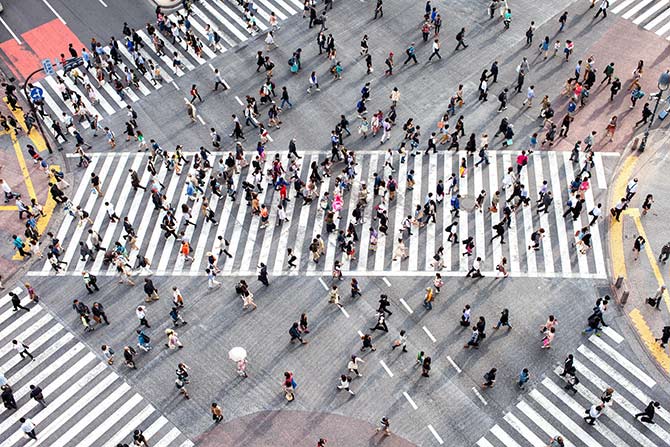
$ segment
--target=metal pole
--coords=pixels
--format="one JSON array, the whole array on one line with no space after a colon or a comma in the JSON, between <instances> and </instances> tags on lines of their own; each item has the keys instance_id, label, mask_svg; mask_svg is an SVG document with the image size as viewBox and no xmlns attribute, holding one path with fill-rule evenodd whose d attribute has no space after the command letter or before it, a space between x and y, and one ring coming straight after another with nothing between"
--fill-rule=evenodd
<instances>
[{"instance_id":1,"label":"metal pole","mask_svg":"<svg viewBox=\"0 0 670 447\"><path fill-rule=\"evenodd\" d=\"M639 151L642 152L645 150L647 141L651 127L654 121L656 114L663 92L660 89L656 97L656 101L651 118L647 127L644 134L643 139L639 147Z\"/></svg>"},{"instance_id":2,"label":"metal pole","mask_svg":"<svg viewBox=\"0 0 670 447\"><path fill-rule=\"evenodd\" d=\"M28 102L30 105L31 112L35 118L35 121L40 132L45 142L47 148L50 154L53 154L53 150L45 133L43 129L41 124L41 120L36 112L35 106L28 92L27 87L31 78L36 74L43 71L45 69L41 68L31 73L24 82L23 86L23 90Z\"/></svg>"}]
</instances>

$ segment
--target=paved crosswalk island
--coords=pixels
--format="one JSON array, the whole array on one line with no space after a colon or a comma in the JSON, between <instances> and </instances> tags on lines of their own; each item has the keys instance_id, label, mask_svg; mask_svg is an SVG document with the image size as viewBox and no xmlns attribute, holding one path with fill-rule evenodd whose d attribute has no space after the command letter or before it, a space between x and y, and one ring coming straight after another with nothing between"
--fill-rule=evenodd
<instances>
[{"instance_id":1,"label":"paved crosswalk island","mask_svg":"<svg viewBox=\"0 0 670 447\"><path fill-rule=\"evenodd\" d=\"M287 19L303 10L303 4L298 0L261 0L254 3L256 28L250 28L244 11L237 3L227 0L201 0L192 4L190 14L184 8L167 15L166 21L180 26L180 40L173 40L169 30L166 34L156 33L162 39L164 46L162 50L157 50L147 29L141 27L136 30L143 46L139 48L127 48L124 39L118 41L119 62L115 72L124 85L123 97L115 92L113 84L106 73L102 82L97 79L95 67L81 67L83 78L78 81L58 70L57 75L64 81L68 88L80 96L90 115L98 115L103 119L161 88L169 85L176 86L173 81L209 61L258 34L264 35L271 27L270 22L271 13L275 14L279 27ZM56 78L52 76L32 84L44 90L44 106L54 119L63 120L63 112L74 113L73 101L63 98L60 85ZM136 85L126 85L125 68L137 72L139 79ZM196 52L195 47L186 43L185 35L188 30L192 33L201 49ZM152 65L160 70L164 82L156 82L150 69ZM173 63L174 53L178 55L182 65L175 67ZM221 38L215 46L210 39L214 32ZM145 73L140 70L139 61L144 61ZM106 56L110 54L109 45L104 48ZM89 122L81 122L84 128L90 127Z\"/></svg>"},{"instance_id":2,"label":"paved crosswalk island","mask_svg":"<svg viewBox=\"0 0 670 447\"><path fill-rule=\"evenodd\" d=\"M188 200L186 194L186 177L194 171L191 163L185 165L180 176L160 165L156 178L162 182L167 199L174 209L177 222L183 222L182 204L187 203L192 209L191 225L181 227L190 241L194 262L189 262L179 255L179 243L172 237L166 239L160 227L165 211L155 209L149 193L131 188L128 172L131 168L139 173L142 186L146 185L150 175L146 170L147 155L141 153L94 154L77 190L66 190L74 205L79 205L90 213L93 224L78 225L79 220L67 214L56 234L63 248L61 260L67 263L65 274L79 275L83 269L102 275L114 275L117 267L103 263L104 251L99 251L94 259L79 260L79 241L86 241L89 227L98 232L106 249L117 241L126 244L123 222L110 222L103 203L111 202L120 218L128 217L136 233L138 250L130 250L129 263L134 267L139 252L150 260L155 275L204 275L208 252L212 251L219 235L231 242L228 250L232 257L221 256L222 275L253 275L260 263L266 264L271 274L329 275L336 261L341 262L343 272L354 272L361 276L378 274L401 275L411 272L421 275L433 275L433 256L440 246L444 246L444 275L464 275L475 257L482 257L482 273L492 274L503 256L507 258L510 275L520 276L606 278L601 222L591 227L592 249L583 254L574 248L575 232L589 223L588 211L605 199L608 174L616 163L616 156L596 154L591 188L586 191L584 211L576 221L562 217L569 196L568 187L580 167L568 160L569 153L550 152L534 153L520 180L527 186L533 206L518 209L505 236L505 244L490 240L494 233L492 226L500 220L502 207L493 214L488 209L493 192L501 189L502 174L515 163L516 152L495 150L490 156L491 165L473 168L458 182L463 204L454 230L461 241L473 236L475 245L472 256L463 256L463 244L450 242L444 229L456 220L448 199L438 206L435 223L430 222L406 240L409 256L405 259L393 259L403 221L431 192L435 193L437 181L458 172L458 163L468 154L448 152L412 157L401 165L396 156L394 172L384 165L383 153L360 151L354 184L342 195L344 204L337 220L339 229L347 231L362 183L369 184L370 198L363 212L364 222L356 225L355 255L350 260L337 244L337 231L328 234L318 199L307 205L290 190L286 211L289 221L282 223L277 220L278 193L264 178L260 202L270 206L270 218L266 227L250 212L241 185L244 181L252 182L252 172L248 166L234 176L238 200L232 201L224 192L222 198L212 195L210 206L215 212L217 225L206 221L200 210L200 202ZM380 199L371 200L374 173L394 176L398 183L398 195L387 204L389 220L387 236L380 235L376 249L370 245L370 228L378 226L376 206ZM545 179L555 198L547 214L538 214L534 203ZM307 152L298 162L301 179L307 183L312 163L319 163L325 156ZM319 233L326 242L325 254L317 265L310 260L308 246ZM539 250L528 250L531 233L541 227L546 230ZM321 197L326 192L334 195L336 170L317 187ZM98 197L87 181L93 171L101 177L103 197ZM474 208L475 198L483 188L488 194L483 213ZM216 175L221 154L210 154L212 168L203 182L206 188L210 174ZM29 275L54 275L49 263L45 262ZM293 248L298 268L288 270L287 248ZM406 190L408 170L413 170L416 184L413 190ZM283 165L288 171L286 154L280 154Z\"/></svg>"},{"instance_id":3,"label":"paved crosswalk island","mask_svg":"<svg viewBox=\"0 0 670 447\"><path fill-rule=\"evenodd\" d=\"M624 338L607 327L601 338L592 334L574 353L574 363L579 381L574 392L565 388L566 382L560 375L563 371L562 366L557 367L508 412L504 416L502 421L496 425L475 444L479 447L518 447L523 446L544 447L549 444L549 439L558 435L562 436L566 447L620 447L631 446L658 447L670 444L670 412L664 407L657 409L653 424L646 424L634 419L634 415L643 411L650 401L654 400L659 385L632 361L619 353L618 347ZM599 404L602 392L610 386L614 389L613 398L593 427L589 425L582 419L592 404Z\"/></svg>"},{"instance_id":4,"label":"paved crosswalk island","mask_svg":"<svg viewBox=\"0 0 670 447\"><path fill-rule=\"evenodd\" d=\"M12 389L18 410L0 409L0 447L20 446L79 447L115 447L119 443L133 444L132 434L137 429L141 429L151 446L174 447L192 447L193 443L189 440L152 405L141 395L132 390L131 386L109 366L78 340L39 304L33 306L21 286L12 291L22 297L22 305L31 309L14 311L8 293L0 298L0 363L3 373ZM31 419L36 425L37 441L29 441L21 431L19 420L23 417ZM11 345L15 339L27 345L35 360L22 359ZM36 401L30 398L30 384L42 388L46 404L44 408ZM122 361L122 352L117 352L117 361Z\"/></svg>"}]
</instances>

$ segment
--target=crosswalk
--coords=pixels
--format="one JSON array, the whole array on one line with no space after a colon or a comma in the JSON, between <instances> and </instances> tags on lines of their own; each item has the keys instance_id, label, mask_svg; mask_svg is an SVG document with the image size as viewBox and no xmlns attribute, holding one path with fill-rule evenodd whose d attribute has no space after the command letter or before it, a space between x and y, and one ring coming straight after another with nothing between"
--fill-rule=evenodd
<instances>
[{"instance_id":1,"label":"crosswalk","mask_svg":"<svg viewBox=\"0 0 670 447\"><path fill-rule=\"evenodd\" d=\"M610 328L605 328L603 337L593 335L574 352L574 363L579 381L575 393L565 389L566 381L560 376L563 366L558 366L520 401L483 437L475 444L479 447L519 447L524 446L543 447L549 444L549 439L561 435L566 447L586 446L590 447L629 446L657 447L670 444L670 412L662 407L656 410L655 424L645 424L634 419L634 415L642 412L649 402L655 399L656 382L633 362L618 352L618 346L624 338ZM614 389L612 405L607 407L593 427L586 424L582 419L591 405L600 403L601 393L609 387Z\"/></svg>"},{"instance_id":2,"label":"crosswalk","mask_svg":"<svg viewBox=\"0 0 670 447\"><path fill-rule=\"evenodd\" d=\"M212 251L218 235L231 242L228 250L232 258L222 255L222 275L253 275L260 263L266 264L270 273L276 275L326 275L331 273L336 261L341 262L343 273L401 275L408 271L421 275L433 275L433 256L440 246L444 247L444 275L464 275L474 257L481 257L483 274L492 274L503 256L507 258L511 276L606 278L601 224L592 226L593 248L582 255L573 246L575 232L590 222L586 212L605 199L608 177L616 162L616 155L596 154L591 188L587 190L585 210L576 222L562 217L568 197L568 186L579 168L569 160L569 153L555 152L534 153L520 177L534 203L544 180L548 181L555 199L549 213L538 215L535 204L517 211L505 236L505 244L490 240L494 233L492 226L500 220L504 193L497 213L490 213L486 199L484 213L473 209L475 198L483 188L490 195L501 188L502 173L514 164L516 154L512 151L496 151L490 154L491 165L473 168L459 182L462 205L456 231L461 241L471 236L476 240L473 257L462 256L462 245L449 242L445 229L453 220L448 197L438 206L435 224L429 223L406 240L409 255L407 259L393 261L403 220L435 190L438 179L445 179L458 169L461 158L473 159L463 151L457 153L447 152L414 157L401 164L396 156L394 172L384 165L384 156L376 151L359 151L356 177L350 191L344 193L338 228L347 231L362 183L369 185L370 197L363 212L364 222L356 226L355 257L349 260L337 245L337 231L327 234L318 198L307 206L290 191L286 211L290 222L278 223L276 212L280 198L273 186L265 187L259 198L270 210L269 226L261 228L259 217L252 216L244 198L243 181L253 182L250 167L242 169L234 178L238 192L236 201L212 195L210 205L215 212L218 225L205 221L198 203L191 203L195 227L187 225L186 234L190 239L194 261L185 263L178 253L179 244L171 237L166 240L160 227L165 211L155 209L147 192L131 188L128 172L130 168L140 173L142 186L151 178L146 169L147 156L142 153L94 154L78 188L68 194L72 202L88 211L94 221L90 227L101 235L104 247L125 242L122 222L112 223L107 216L104 203L110 201L121 218L128 217L136 232L139 251L130 251L129 263L134 266L139 252L151 261L154 274L203 276L208 252ZM56 235L63 248L61 260L67 263L64 274L79 275L84 268L98 275L114 275L117 267L103 264L104 254L101 250L94 259L79 260L79 241L87 238L89 225L78 225L78 220L67 212ZM398 193L395 200L388 204L388 237L380 233L375 251L370 243L370 227L378 227L375 208L380 198L372 199L373 174L382 172L398 179ZM182 217L181 205L186 203L186 176L194 171L190 162L179 176L161 164L157 176L179 223ZM316 264L309 259L308 245L320 233L326 243L325 259ZM311 165L323 160L324 154L306 153L298 162L301 180L308 183ZM317 187L321 196L335 193L334 179L340 165L335 165L333 175ZM528 250L531 233L541 227L546 230L540 250ZM102 181L103 198L98 197L87 181L94 171ZM36 269L27 274L39 276L52 274L50 262L35 263ZM298 268L289 271L287 261L287 248L293 248ZM408 170L413 170L416 184L412 191L406 190ZM211 154L210 159L215 175L221 154ZM278 155L287 169L287 154Z\"/></svg>"},{"instance_id":3,"label":"crosswalk","mask_svg":"<svg viewBox=\"0 0 670 447\"><path fill-rule=\"evenodd\" d=\"M659 36L670 40L670 0L609 0L610 6L609 11L620 16L621 18L632 21L634 24L654 33Z\"/></svg>"},{"instance_id":4,"label":"crosswalk","mask_svg":"<svg viewBox=\"0 0 670 447\"><path fill-rule=\"evenodd\" d=\"M22 298L22 305L28 307L30 311L20 310L14 313L8 293L0 298L0 363L2 371L11 387L18 406L16 410L0 409L0 447L25 446L44 446L114 447L119 443L132 444L132 433L137 429L142 430L150 445L166 447L190 447L194 445L152 405L143 397L132 390L130 385L109 366L79 341L46 310L39 304L31 305L26 293L20 286L12 291ZM21 417L29 418L36 424L37 440L26 442L26 438L19 428ZM35 360L22 359L12 347L14 338L28 345ZM44 408L30 397L30 384L41 387L47 404Z\"/></svg>"},{"instance_id":5,"label":"crosswalk","mask_svg":"<svg viewBox=\"0 0 670 447\"><path fill-rule=\"evenodd\" d=\"M262 0L254 2L257 31L248 29L244 11L237 3L226 0L201 0L192 4L190 14L184 9L176 10L167 16L168 20L176 24L187 18L191 31L201 44L202 52L198 55L194 49L186 44L184 39L173 42L171 36L160 34L165 46L163 54L158 53L146 28L136 30L145 46L134 51L141 55L147 67L151 64L160 69L164 83L153 82L151 70L142 75L138 70L139 81L137 86L127 86L124 90L124 99L117 94L110 82L98 82L95 68L79 67L86 79L76 83L68 76L64 75L62 69L57 71L58 76L63 79L68 88L80 95L87 110L92 116L97 115L103 120L111 115L168 84L176 85L173 81L243 42L259 32L265 32L271 28L270 17L274 12L279 24L293 15L303 10L303 4L298 0ZM63 121L63 112L75 113L72 102L63 98L57 79L47 76L44 80L32 83L44 90L44 104L51 116ZM125 42L119 40L119 49L121 60L115 73L125 82L124 69L136 70L135 56L124 46ZM216 32L221 38L217 50L210 42L211 32ZM176 52L182 63L181 67L174 68L172 55ZM91 126L86 120L82 124L85 129ZM108 55L110 50L108 45L104 50ZM210 63L210 68L214 71L214 66Z\"/></svg>"}]
</instances>

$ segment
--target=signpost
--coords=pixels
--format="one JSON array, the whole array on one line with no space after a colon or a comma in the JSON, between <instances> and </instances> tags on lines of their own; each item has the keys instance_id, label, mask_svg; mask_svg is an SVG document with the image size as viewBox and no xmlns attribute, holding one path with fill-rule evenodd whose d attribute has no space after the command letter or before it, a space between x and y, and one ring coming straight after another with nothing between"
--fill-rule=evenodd
<instances>
[{"instance_id":1,"label":"signpost","mask_svg":"<svg viewBox=\"0 0 670 447\"><path fill-rule=\"evenodd\" d=\"M49 59L46 59L42 60L42 65L44 72L47 76L52 76L56 74L52 64L50 60Z\"/></svg>"},{"instance_id":2,"label":"signpost","mask_svg":"<svg viewBox=\"0 0 670 447\"><path fill-rule=\"evenodd\" d=\"M44 96L44 92L42 88L38 87L33 87L30 91L30 96L33 101L38 101L42 100Z\"/></svg>"}]
</instances>

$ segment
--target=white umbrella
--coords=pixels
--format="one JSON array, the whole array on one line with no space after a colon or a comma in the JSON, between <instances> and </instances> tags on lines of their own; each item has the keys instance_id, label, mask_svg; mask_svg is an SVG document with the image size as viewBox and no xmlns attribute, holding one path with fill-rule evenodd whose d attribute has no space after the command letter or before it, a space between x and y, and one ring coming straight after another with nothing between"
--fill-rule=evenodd
<instances>
[{"instance_id":1,"label":"white umbrella","mask_svg":"<svg viewBox=\"0 0 670 447\"><path fill-rule=\"evenodd\" d=\"M247 353L245 349L241 347L234 347L229 351L228 355L231 360L237 362L244 360L247 356Z\"/></svg>"}]
</instances>

